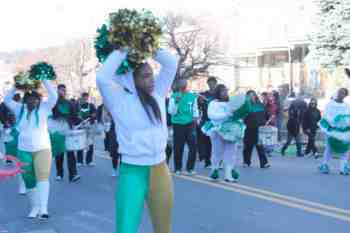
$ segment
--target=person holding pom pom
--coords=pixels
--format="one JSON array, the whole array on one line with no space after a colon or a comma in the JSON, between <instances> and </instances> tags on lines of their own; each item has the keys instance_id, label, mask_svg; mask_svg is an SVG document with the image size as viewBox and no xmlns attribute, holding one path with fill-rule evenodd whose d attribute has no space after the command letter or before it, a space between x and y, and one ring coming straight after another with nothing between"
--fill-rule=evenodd
<instances>
[{"instance_id":1,"label":"person holding pom pom","mask_svg":"<svg viewBox=\"0 0 350 233\"><path fill-rule=\"evenodd\" d=\"M211 133L210 137L212 145L212 172L210 176L212 180L217 180L219 177L219 163L223 160L224 164L225 182L237 182L239 175L236 169L236 163L238 154L237 147L237 141L225 140L216 130ZM211 121L215 127L219 127L223 123L231 118L233 114L233 110L230 106L228 91L227 87L223 84L219 84L215 89L214 100L209 103L208 110L208 116Z\"/></svg>"},{"instance_id":2,"label":"person holding pom pom","mask_svg":"<svg viewBox=\"0 0 350 233\"><path fill-rule=\"evenodd\" d=\"M27 218L34 218L38 217L45 220L49 218L47 207L48 207L49 191L49 178L51 166L51 147L47 121L50 114L58 99L56 91L47 79L42 81L48 92L48 98L45 102L41 100L41 96L37 91L26 92L23 100L23 104L15 102L13 98L16 92L16 88L14 88L6 95L4 102L9 109L15 113L17 121L16 128L19 133L18 138L18 157L22 163L25 163L22 174L26 187L28 191L28 195L32 209Z\"/></svg>"},{"instance_id":3,"label":"person holding pom pom","mask_svg":"<svg viewBox=\"0 0 350 233\"><path fill-rule=\"evenodd\" d=\"M122 73L117 74L116 70L121 66L128 54L126 50L120 49L112 52L107 58L97 73L97 84L105 105L112 116L115 126L115 130L118 135L117 139L122 157L116 197L116 221L118 233L136 233L140 224L144 202L147 201L155 233L171 233L171 215L173 204L173 188L171 176L166 161L165 149L167 142L167 129L165 103L165 99L177 72L177 59L166 50L158 49L155 54L154 59L162 65L158 76L154 78L154 72L149 63L144 62ZM143 44L146 51L149 46L147 35L138 42Z\"/></svg>"}]
</instances>

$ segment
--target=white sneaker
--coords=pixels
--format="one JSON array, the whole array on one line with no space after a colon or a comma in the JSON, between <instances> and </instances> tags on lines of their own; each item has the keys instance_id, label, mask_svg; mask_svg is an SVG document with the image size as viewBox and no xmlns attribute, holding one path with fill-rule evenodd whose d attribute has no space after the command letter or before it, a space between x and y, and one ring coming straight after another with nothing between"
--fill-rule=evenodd
<instances>
[{"instance_id":1,"label":"white sneaker","mask_svg":"<svg viewBox=\"0 0 350 233\"><path fill-rule=\"evenodd\" d=\"M77 163L77 167L82 167L84 165L81 163Z\"/></svg>"},{"instance_id":2,"label":"white sneaker","mask_svg":"<svg viewBox=\"0 0 350 233\"><path fill-rule=\"evenodd\" d=\"M117 173L115 169L112 169L111 177L112 175L112 177L116 177L117 175Z\"/></svg>"},{"instance_id":3,"label":"white sneaker","mask_svg":"<svg viewBox=\"0 0 350 233\"><path fill-rule=\"evenodd\" d=\"M58 181L62 181L63 178L60 176L56 176L55 180Z\"/></svg>"},{"instance_id":4,"label":"white sneaker","mask_svg":"<svg viewBox=\"0 0 350 233\"><path fill-rule=\"evenodd\" d=\"M96 166L96 163L92 162L91 161L88 165L87 163L87 166L92 167Z\"/></svg>"}]
</instances>

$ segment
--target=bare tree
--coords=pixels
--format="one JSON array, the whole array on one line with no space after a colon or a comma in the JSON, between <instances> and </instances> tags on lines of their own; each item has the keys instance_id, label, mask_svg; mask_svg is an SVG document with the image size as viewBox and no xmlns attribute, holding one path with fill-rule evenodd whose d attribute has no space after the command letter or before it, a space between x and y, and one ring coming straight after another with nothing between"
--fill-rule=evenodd
<instances>
[{"instance_id":1,"label":"bare tree","mask_svg":"<svg viewBox=\"0 0 350 233\"><path fill-rule=\"evenodd\" d=\"M39 61L46 61L54 65L57 76L57 82L66 84L68 88L74 93L79 93L89 86L88 80L89 76L95 72L97 65L97 61L94 55L94 51L91 45L92 39L84 38L70 41L61 46L46 48L28 52L18 58L16 64L16 70L24 70L29 69L30 65Z\"/></svg>"},{"instance_id":2,"label":"bare tree","mask_svg":"<svg viewBox=\"0 0 350 233\"><path fill-rule=\"evenodd\" d=\"M164 18L166 38L166 44L175 50L179 57L179 63L176 78L182 78L189 79L208 74L208 71L212 66L225 64L227 63L224 58L224 53L220 46L220 39L218 33L208 28L206 23L200 19L196 19L184 14L170 12Z\"/></svg>"}]
</instances>

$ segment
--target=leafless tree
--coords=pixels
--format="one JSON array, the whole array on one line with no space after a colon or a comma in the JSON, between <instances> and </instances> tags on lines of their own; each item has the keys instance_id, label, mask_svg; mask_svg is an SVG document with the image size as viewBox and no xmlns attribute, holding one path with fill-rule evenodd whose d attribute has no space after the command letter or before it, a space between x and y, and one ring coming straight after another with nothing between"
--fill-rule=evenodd
<instances>
[{"instance_id":1,"label":"leafless tree","mask_svg":"<svg viewBox=\"0 0 350 233\"><path fill-rule=\"evenodd\" d=\"M89 87L88 77L94 73L97 66L97 61L94 54L94 51L91 45L92 40L87 38L83 38L70 41L61 46L53 47L27 52L18 58L16 62L16 70L24 70L29 69L30 65L39 61L46 61L52 64L55 68L57 76L57 82L66 84L69 90L74 93L77 94Z\"/></svg>"},{"instance_id":2,"label":"leafless tree","mask_svg":"<svg viewBox=\"0 0 350 233\"><path fill-rule=\"evenodd\" d=\"M187 79L194 78L208 74L208 70L213 66L227 64L223 50L220 46L220 41L219 34L209 28L207 22L203 22L203 19L195 19L185 14L169 12L164 18L166 39L166 45L175 50L179 57L179 63L176 78L183 78Z\"/></svg>"}]
</instances>

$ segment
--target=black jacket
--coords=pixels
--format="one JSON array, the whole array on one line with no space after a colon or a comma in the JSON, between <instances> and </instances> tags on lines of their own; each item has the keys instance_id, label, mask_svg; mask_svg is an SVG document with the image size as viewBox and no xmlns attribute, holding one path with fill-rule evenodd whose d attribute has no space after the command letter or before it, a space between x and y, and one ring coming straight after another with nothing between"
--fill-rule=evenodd
<instances>
[{"instance_id":1,"label":"black jacket","mask_svg":"<svg viewBox=\"0 0 350 233\"><path fill-rule=\"evenodd\" d=\"M289 118L287 124L287 129L290 134L294 136L296 136L300 133L300 129L302 125L304 117L304 115L307 109L307 105L305 101L297 99L292 102L288 110L289 116Z\"/></svg>"},{"instance_id":2,"label":"black jacket","mask_svg":"<svg viewBox=\"0 0 350 233\"><path fill-rule=\"evenodd\" d=\"M321 114L319 110L317 108L313 108L309 107L306 111L304 115L303 122L303 129L304 131L311 130L309 131L314 132L317 130L318 126L318 122L319 122L321 118Z\"/></svg>"},{"instance_id":3,"label":"black jacket","mask_svg":"<svg viewBox=\"0 0 350 233\"><path fill-rule=\"evenodd\" d=\"M252 112L247 115L244 119L244 122L248 130L249 129L257 129L261 126L265 125L267 120L267 116L266 111L260 111L258 112Z\"/></svg>"},{"instance_id":4,"label":"black jacket","mask_svg":"<svg viewBox=\"0 0 350 233\"><path fill-rule=\"evenodd\" d=\"M202 126L209 120L208 113L208 106L211 100L212 101L214 99L214 95L208 91L201 93L201 96L204 96L206 99L199 97L198 100L198 107L201 114L200 125L201 126Z\"/></svg>"},{"instance_id":5,"label":"black jacket","mask_svg":"<svg viewBox=\"0 0 350 233\"><path fill-rule=\"evenodd\" d=\"M267 120L267 116L266 111L260 111L258 112L252 112L247 115L244 119L244 122L246 126L246 129L244 134L244 138L243 140L245 144L257 144L258 142L258 137L259 127L265 125Z\"/></svg>"}]
</instances>

